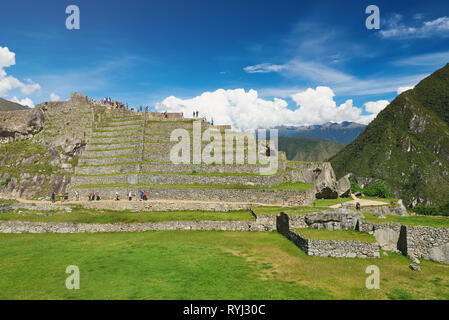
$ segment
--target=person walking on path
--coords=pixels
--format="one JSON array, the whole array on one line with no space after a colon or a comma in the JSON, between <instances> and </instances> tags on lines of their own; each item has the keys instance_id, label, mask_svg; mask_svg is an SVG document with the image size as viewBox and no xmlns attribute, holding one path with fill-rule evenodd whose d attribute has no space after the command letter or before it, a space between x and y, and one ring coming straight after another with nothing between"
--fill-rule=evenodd
<instances>
[{"instance_id":1,"label":"person walking on path","mask_svg":"<svg viewBox=\"0 0 449 320\"><path fill-rule=\"evenodd\" d=\"M55 199L56 195L54 191L53 190L51 197L51 198L52 203L55 203Z\"/></svg>"},{"instance_id":2,"label":"person walking on path","mask_svg":"<svg viewBox=\"0 0 449 320\"><path fill-rule=\"evenodd\" d=\"M132 195L131 191L129 191L128 196L129 201L132 201Z\"/></svg>"},{"instance_id":3,"label":"person walking on path","mask_svg":"<svg viewBox=\"0 0 449 320\"><path fill-rule=\"evenodd\" d=\"M79 201L79 193L76 189L75 191L75 197L76 201Z\"/></svg>"}]
</instances>

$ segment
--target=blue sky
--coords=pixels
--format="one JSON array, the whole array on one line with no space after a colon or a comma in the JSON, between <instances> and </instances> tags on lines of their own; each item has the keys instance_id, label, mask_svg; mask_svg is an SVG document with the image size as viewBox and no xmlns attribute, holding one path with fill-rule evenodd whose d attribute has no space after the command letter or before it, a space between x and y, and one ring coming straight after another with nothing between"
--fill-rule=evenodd
<instances>
[{"instance_id":1,"label":"blue sky","mask_svg":"<svg viewBox=\"0 0 449 320\"><path fill-rule=\"evenodd\" d=\"M0 64L0 72L6 73L0 81L0 96L20 100L30 98L35 104L50 100L51 94L65 100L73 90L93 97L110 96L133 105L149 105L158 109L190 111L195 105L209 115L213 115L213 99L193 99L223 88L227 97L236 89L244 89L243 96L251 90L257 91L258 98L275 104L269 108L285 107L272 101L277 98L287 103L286 109L295 110L308 103L310 110L319 107L320 94L324 94L325 103L332 99L337 107L351 99L353 107L361 108L361 115L369 114L364 103L393 100L399 87L411 87L427 75L449 62L449 2L445 1L327 1L233 1L194 1L44 0L35 1L15 0L1 3L0 46L15 54L15 64ZM65 29L66 7L74 3L81 9L81 30ZM365 8L373 3L380 8L381 30L367 30ZM330 88L333 93L309 91L310 95L292 96L310 88L314 90L319 86ZM217 113L223 121L240 122L229 115ZM12 77L21 83L7 87L5 77ZM240 101L233 107L245 108L244 102ZM292 117L300 114L286 116L292 124L302 121L290 121ZM172 101L165 101L170 95L177 98ZM310 119L304 123L319 122L319 116L316 121ZM203 108L202 102L212 106ZM345 118L336 116L336 121Z\"/></svg>"}]
</instances>

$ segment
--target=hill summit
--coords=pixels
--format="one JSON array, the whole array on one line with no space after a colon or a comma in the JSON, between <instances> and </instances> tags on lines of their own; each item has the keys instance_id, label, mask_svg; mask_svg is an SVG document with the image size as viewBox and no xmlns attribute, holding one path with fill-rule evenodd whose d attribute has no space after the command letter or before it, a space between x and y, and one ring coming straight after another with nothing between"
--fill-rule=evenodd
<instances>
[{"instance_id":1,"label":"hill summit","mask_svg":"<svg viewBox=\"0 0 449 320\"><path fill-rule=\"evenodd\" d=\"M366 185L378 181L383 181L391 190L395 196L403 198L409 205L413 206L421 203L428 205L441 203L449 199L449 64L421 81L414 89L405 92L400 95L377 116L370 124L361 135L330 160L337 175L341 177L348 173L353 173L360 185Z\"/></svg>"}]
</instances>

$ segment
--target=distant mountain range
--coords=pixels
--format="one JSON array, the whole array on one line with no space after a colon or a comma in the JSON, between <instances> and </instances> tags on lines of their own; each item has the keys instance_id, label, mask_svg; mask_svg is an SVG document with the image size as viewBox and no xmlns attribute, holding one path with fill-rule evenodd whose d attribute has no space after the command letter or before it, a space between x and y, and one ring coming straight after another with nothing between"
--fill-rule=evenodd
<instances>
[{"instance_id":1,"label":"distant mountain range","mask_svg":"<svg viewBox=\"0 0 449 320\"><path fill-rule=\"evenodd\" d=\"M291 161L295 161L318 162L327 160L336 154L345 147L345 144L337 142L305 138L289 138L280 136L278 139L278 148L286 153L287 159Z\"/></svg>"},{"instance_id":2,"label":"distant mountain range","mask_svg":"<svg viewBox=\"0 0 449 320\"><path fill-rule=\"evenodd\" d=\"M449 198L449 64L422 81L413 89L405 92L400 95L377 116L360 136L330 160L338 178L348 173L354 173L358 180L367 183L375 181L383 181L396 197L403 198L407 204L412 205L423 203L429 205L446 203Z\"/></svg>"},{"instance_id":3,"label":"distant mountain range","mask_svg":"<svg viewBox=\"0 0 449 320\"><path fill-rule=\"evenodd\" d=\"M366 127L365 125L351 122L333 123L329 122L321 125L301 126L297 127L291 126L279 126L274 129L279 129L279 136L291 138L306 138L338 142L343 143L350 143L362 133Z\"/></svg>"},{"instance_id":4,"label":"distant mountain range","mask_svg":"<svg viewBox=\"0 0 449 320\"><path fill-rule=\"evenodd\" d=\"M24 110L29 109L28 107L21 105L17 103L13 102L0 98L0 111L9 111L20 110Z\"/></svg>"}]
</instances>

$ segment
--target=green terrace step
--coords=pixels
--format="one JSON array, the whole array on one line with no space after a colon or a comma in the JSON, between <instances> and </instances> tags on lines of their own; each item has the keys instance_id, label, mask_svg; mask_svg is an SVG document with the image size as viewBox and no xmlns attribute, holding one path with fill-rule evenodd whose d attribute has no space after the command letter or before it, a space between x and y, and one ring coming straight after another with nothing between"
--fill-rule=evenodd
<instances>
[{"instance_id":1,"label":"green terrace step","mask_svg":"<svg viewBox=\"0 0 449 320\"><path fill-rule=\"evenodd\" d=\"M138 121L142 121L144 120L143 116L132 116L128 117L124 117L110 118L109 117L102 119L105 122L107 122L111 124L114 124L122 122Z\"/></svg>"},{"instance_id":2,"label":"green terrace step","mask_svg":"<svg viewBox=\"0 0 449 320\"><path fill-rule=\"evenodd\" d=\"M121 134L112 136L96 135L91 136L90 139L94 139L98 141L99 142L106 141L104 142L122 141L122 139L125 140L124 138L133 138L140 137L142 136L141 132L140 134ZM95 141L93 140L92 140L93 142Z\"/></svg>"},{"instance_id":3,"label":"green terrace step","mask_svg":"<svg viewBox=\"0 0 449 320\"><path fill-rule=\"evenodd\" d=\"M134 144L138 143L142 144L142 141L140 140L135 140L137 139L129 140L130 139L126 140L118 141L117 140L105 142L106 141L101 140L101 142L89 142L88 146L99 146L99 148L103 146L112 146L116 145L119 147L123 144ZM96 141L95 139L94 141Z\"/></svg>"},{"instance_id":4,"label":"green terrace step","mask_svg":"<svg viewBox=\"0 0 449 320\"><path fill-rule=\"evenodd\" d=\"M129 147L127 148L103 149L91 150L85 150L82 155L84 157L114 157L127 155L134 154L139 154L141 153L141 149L137 148Z\"/></svg>"},{"instance_id":5,"label":"green terrace step","mask_svg":"<svg viewBox=\"0 0 449 320\"><path fill-rule=\"evenodd\" d=\"M238 175L210 174L196 175L180 174L148 173L144 172L140 173L120 173L112 175L80 175L72 176L71 185L108 185L128 183L132 184L141 183L148 185L184 185L188 186L192 185L207 186L211 185L216 186L235 186L270 187L278 186L284 181L282 175L265 176L255 175Z\"/></svg>"},{"instance_id":6,"label":"green terrace step","mask_svg":"<svg viewBox=\"0 0 449 320\"><path fill-rule=\"evenodd\" d=\"M137 149L142 147L142 143L141 141L137 141L135 142L126 142L110 144L111 143L105 144L91 144L87 145L85 151L102 151L121 150L126 150L123 148L130 149L128 148L133 148Z\"/></svg>"},{"instance_id":7,"label":"green terrace step","mask_svg":"<svg viewBox=\"0 0 449 320\"><path fill-rule=\"evenodd\" d=\"M124 132L132 130L138 130L142 131L143 129L143 125L132 125L134 126L130 126L112 127L100 127L102 128L97 127L94 131L95 133L112 132Z\"/></svg>"},{"instance_id":8,"label":"green terrace step","mask_svg":"<svg viewBox=\"0 0 449 320\"><path fill-rule=\"evenodd\" d=\"M221 164L212 165L202 164L174 164L170 162L144 162L140 164L142 172L176 173L183 174L224 174L230 175L234 174L241 175L259 175L261 168L267 167L266 165L254 164L231 165ZM83 161L83 165L79 165L75 169L75 174L89 174L93 172L96 174L112 174L130 172L136 172L139 162L130 158L128 162L119 160L122 158L118 158L116 162L111 163L110 161L101 165L102 161L89 160ZM283 166L279 165L279 170L283 171Z\"/></svg>"},{"instance_id":9,"label":"green terrace step","mask_svg":"<svg viewBox=\"0 0 449 320\"><path fill-rule=\"evenodd\" d=\"M135 155L126 154L119 156L100 157L86 158L79 158L78 167L76 168L81 168L84 166L114 166L139 163L141 159L141 156L137 154Z\"/></svg>"},{"instance_id":10,"label":"green terrace step","mask_svg":"<svg viewBox=\"0 0 449 320\"><path fill-rule=\"evenodd\" d=\"M114 137L126 135L135 135L142 134L142 128L139 128L137 129L118 130L114 131L100 131L94 130L94 132L95 136L108 137Z\"/></svg>"},{"instance_id":11,"label":"green terrace step","mask_svg":"<svg viewBox=\"0 0 449 320\"><path fill-rule=\"evenodd\" d=\"M142 126L144 122L143 119L142 121L136 122L128 122L116 124L112 123L106 123L102 122L97 125L98 128L120 128L128 126Z\"/></svg>"}]
</instances>

